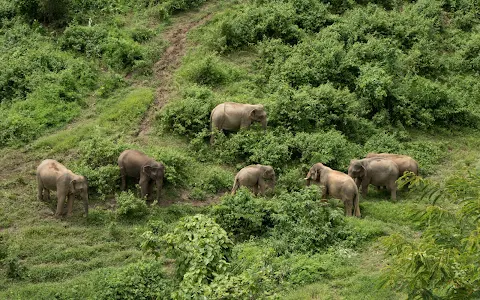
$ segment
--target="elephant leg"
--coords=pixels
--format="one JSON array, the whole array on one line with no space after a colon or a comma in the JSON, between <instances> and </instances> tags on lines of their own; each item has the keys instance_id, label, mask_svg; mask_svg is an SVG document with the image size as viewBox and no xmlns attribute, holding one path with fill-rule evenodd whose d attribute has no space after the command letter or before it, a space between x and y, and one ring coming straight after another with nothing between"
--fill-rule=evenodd
<instances>
[{"instance_id":1,"label":"elephant leg","mask_svg":"<svg viewBox=\"0 0 480 300\"><path fill-rule=\"evenodd\" d=\"M161 191L163 187L163 179L156 181L157 188L157 192L156 196L157 201L160 201Z\"/></svg>"},{"instance_id":2,"label":"elephant leg","mask_svg":"<svg viewBox=\"0 0 480 300\"><path fill-rule=\"evenodd\" d=\"M353 203L352 203L351 199L345 199L344 201L345 215L348 216L352 216Z\"/></svg>"},{"instance_id":3,"label":"elephant leg","mask_svg":"<svg viewBox=\"0 0 480 300\"><path fill-rule=\"evenodd\" d=\"M321 198L322 200L326 200L327 198L328 193L328 189L327 186L323 185L325 186L322 186L322 194Z\"/></svg>"},{"instance_id":4,"label":"elephant leg","mask_svg":"<svg viewBox=\"0 0 480 300\"><path fill-rule=\"evenodd\" d=\"M354 178L356 179L354 180L356 185L359 190L360 190L361 185L361 181L362 182L360 178L356 177L358 178Z\"/></svg>"},{"instance_id":5,"label":"elephant leg","mask_svg":"<svg viewBox=\"0 0 480 300\"><path fill-rule=\"evenodd\" d=\"M264 196L265 196L265 182L264 180L260 178L258 182L258 187L261 195Z\"/></svg>"},{"instance_id":6,"label":"elephant leg","mask_svg":"<svg viewBox=\"0 0 480 300\"><path fill-rule=\"evenodd\" d=\"M392 184L391 184L389 188L391 193L391 198L394 202L396 199L396 184L394 183Z\"/></svg>"},{"instance_id":7,"label":"elephant leg","mask_svg":"<svg viewBox=\"0 0 480 300\"><path fill-rule=\"evenodd\" d=\"M123 168L120 168L121 178L121 190L124 191L126 190L126 173L125 168L121 167Z\"/></svg>"},{"instance_id":8,"label":"elephant leg","mask_svg":"<svg viewBox=\"0 0 480 300\"><path fill-rule=\"evenodd\" d=\"M61 216L63 212L63 208L66 197L65 193L61 191L59 193L57 190L57 206L55 216Z\"/></svg>"},{"instance_id":9,"label":"elephant leg","mask_svg":"<svg viewBox=\"0 0 480 300\"><path fill-rule=\"evenodd\" d=\"M50 191L48 189L44 188L43 191L43 198L44 200L49 202L50 200Z\"/></svg>"},{"instance_id":10,"label":"elephant leg","mask_svg":"<svg viewBox=\"0 0 480 300\"><path fill-rule=\"evenodd\" d=\"M75 196L71 194L69 196L68 194L67 207L67 217L70 217L72 214L73 208L73 204Z\"/></svg>"},{"instance_id":11,"label":"elephant leg","mask_svg":"<svg viewBox=\"0 0 480 300\"><path fill-rule=\"evenodd\" d=\"M255 196L259 195L258 194L258 185L256 184L252 186L252 190Z\"/></svg>"},{"instance_id":12,"label":"elephant leg","mask_svg":"<svg viewBox=\"0 0 480 300\"><path fill-rule=\"evenodd\" d=\"M149 182L150 182L149 178L142 178L144 179L140 179L139 186L140 184L141 194L141 198L143 198L147 195L149 188Z\"/></svg>"},{"instance_id":13,"label":"elephant leg","mask_svg":"<svg viewBox=\"0 0 480 300\"><path fill-rule=\"evenodd\" d=\"M42 193L44 190L43 183L42 185L41 181L37 175L37 197L39 201L43 200L43 196Z\"/></svg>"},{"instance_id":14,"label":"elephant leg","mask_svg":"<svg viewBox=\"0 0 480 300\"><path fill-rule=\"evenodd\" d=\"M363 197L366 197L368 192L369 180L367 180L363 179L361 184L362 194Z\"/></svg>"},{"instance_id":15,"label":"elephant leg","mask_svg":"<svg viewBox=\"0 0 480 300\"><path fill-rule=\"evenodd\" d=\"M148 187L148 192L147 190L148 194L147 197L149 201L152 201L153 196L154 182L152 179L150 182L149 180Z\"/></svg>"}]
</instances>

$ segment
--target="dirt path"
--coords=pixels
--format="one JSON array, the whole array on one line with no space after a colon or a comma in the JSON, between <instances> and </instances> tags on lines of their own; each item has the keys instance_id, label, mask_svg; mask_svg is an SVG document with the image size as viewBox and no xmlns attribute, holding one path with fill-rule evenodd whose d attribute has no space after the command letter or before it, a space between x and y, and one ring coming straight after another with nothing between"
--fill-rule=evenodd
<instances>
[{"instance_id":1,"label":"dirt path","mask_svg":"<svg viewBox=\"0 0 480 300\"><path fill-rule=\"evenodd\" d=\"M211 9L214 5L214 1L209 1L198 10L186 12L176 17L172 21L173 25L163 33L163 38L167 41L169 46L164 53L161 58L154 66L154 75L159 85L156 91L155 99L153 103L149 108L145 114L136 136L142 136L146 135L150 132L156 113L165 105L175 92L172 82L172 77L174 72L180 65L182 57L185 55L187 46L187 35L189 31L196 27L205 23L212 16Z\"/></svg>"}]
</instances>

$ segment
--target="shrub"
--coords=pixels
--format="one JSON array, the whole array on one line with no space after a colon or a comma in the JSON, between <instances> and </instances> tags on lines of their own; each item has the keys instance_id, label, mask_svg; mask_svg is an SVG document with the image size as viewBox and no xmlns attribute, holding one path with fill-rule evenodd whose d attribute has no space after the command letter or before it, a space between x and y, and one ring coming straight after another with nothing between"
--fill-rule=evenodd
<instances>
[{"instance_id":1,"label":"shrub","mask_svg":"<svg viewBox=\"0 0 480 300\"><path fill-rule=\"evenodd\" d=\"M201 53L201 55L194 55L185 61L183 67L178 71L179 76L184 78L189 81L197 84L211 86L215 86L220 85L228 81L231 76L231 71L228 65L221 61L217 56L210 54L205 54Z\"/></svg>"},{"instance_id":2,"label":"shrub","mask_svg":"<svg viewBox=\"0 0 480 300\"><path fill-rule=\"evenodd\" d=\"M272 199L275 211L271 216L274 226L269 235L272 242L279 253L294 252L316 252L338 241L345 236L345 224L343 216L343 211L326 205L320 205L320 192L316 186L304 189L297 192L287 193L283 193Z\"/></svg>"},{"instance_id":3,"label":"shrub","mask_svg":"<svg viewBox=\"0 0 480 300\"><path fill-rule=\"evenodd\" d=\"M184 153L173 148L157 148L155 149L147 149L146 153L151 157L155 158L158 162L162 162L165 166L165 183L176 187L185 186L192 181L195 175L193 172L196 166L194 161L191 157Z\"/></svg>"},{"instance_id":4,"label":"shrub","mask_svg":"<svg viewBox=\"0 0 480 300\"><path fill-rule=\"evenodd\" d=\"M246 240L253 236L260 236L266 233L271 226L273 225L271 220L272 206L268 201L260 198L256 198L245 188L240 188L234 196L228 195L222 197L221 203L212 208L211 214L215 221L238 241Z\"/></svg>"},{"instance_id":5,"label":"shrub","mask_svg":"<svg viewBox=\"0 0 480 300\"><path fill-rule=\"evenodd\" d=\"M390 134L383 132L385 133L380 133L372 136L368 139L364 146L364 153L372 152L381 153L379 152L393 153L397 153L401 154L403 149L403 145L398 141L394 135Z\"/></svg>"},{"instance_id":6,"label":"shrub","mask_svg":"<svg viewBox=\"0 0 480 300\"><path fill-rule=\"evenodd\" d=\"M173 298L178 299L197 297L211 293L213 289L209 285L215 278L224 274L227 270L228 262L227 262L232 244L225 231L209 217L202 215L197 215L182 219L171 233L167 233L163 238L167 247L167 251L176 257L177 271L176 269L177 276L181 281L177 291L172 293Z\"/></svg>"},{"instance_id":7,"label":"shrub","mask_svg":"<svg viewBox=\"0 0 480 300\"><path fill-rule=\"evenodd\" d=\"M385 277L385 282L391 286L405 288L410 298L421 297L452 299L457 297L474 298L480 295L479 270L476 266L476 262L480 259L479 252L478 216L480 211L480 202L478 201L479 181L478 171L467 175L463 172L451 178L447 188L441 188L438 184L424 180L413 179L419 183L414 187L419 192L420 198L424 198L433 205L425 206L420 213L410 216L414 220L423 228L422 236L418 239L411 239L398 234L387 237L383 241L388 248L388 252L394 259ZM457 201L461 204L457 211L452 211L450 205L452 201ZM457 193L465 187L469 187L469 191ZM448 204L448 208L443 205Z\"/></svg>"},{"instance_id":8,"label":"shrub","mask_svg":"<svg viewBox=\"0 0 480 300\"><path fill-rule=\"evenodd\" d=\"M65 29L64 33L60 40L61 47L65 50L73 50L85 54L87 57L102 58L108 65L116 70L125 70L130 71L138 64L148 59L145 47L143 47L134 40L134 37L139 38L138 36L122 35L119 30L110 30L102 25L87 26L75 25L71 25Z\"/></svg>"},{"instance_id":9,"label":"shrub","mask_svg":"<svg viewBox=\"0 0 480 300\"><path fill-rule=\"evenodd\" d=\"M148 208L145 199L141 199L136 197L130 190L126 192L121 192L116 198L117 205L116 212L117 216L124 218L130 219L141 218L145 217L148 213Z\"/></svg>"},{"instance_id":10,"label":"shrub","mask_svg":"<svg viewBox=\"0 0 480 300\"><path fill-rule=\"evenodd\" d=\"M309 167L314 164L320 162L328 166L333 169L340 170L346 170L351 159L359 154L360 150L358 146L346 140L346 139L342 134L334 130L326 132L308 133L298 133L295 137L295 141L298 151L301 155L301 162L306 163Z\"/></svg>"},{"instance_id":11,"label":"shrub","mask_svg":"<svg viewBox=\"0 0 480 300\"><path fill-rule=\"evenodd\" d=\"M173 290L172 281L165 271L162 261L141 261L113 271L106 274L106 277L101 279L98 287L96 296L100 299L166 299L170 297L170 294Z\"/></svg>"},{"instance_id":12,"label":"shrub","mask_svg":"<svg viewBox=\"0 0 480 300\"><path fill-rule=\"evenodd\" d=\"M232 173L223 169L219 167L215 167L205 166L204 169L199 171L198 176L194 179L193 186L207 193L212 194L222 191L231 187L233 182L234 177Z\"/></svg>"},{"instance_id":13,"label":"shrub","mask_svg":"<svg viewBox=\"0 0 480 300\"><path fill-rule=\"evenodd\" d=\"M162 129L166 131L171 131L180 135L186 135L190 137L205 130L209 130L210 124L210 114L214 107L221 102L216 100L214 94L209 88L197 86L195 86L186 89L183 93L181 100L172 102L165 106L159 115L159 119Z\"/></svg>"},{"instance_id":14,"label":"shrub","mask_svg":"<svg viewBox=\"0 0 480 300\"><path fill-rule=\"evenodd\" d=\"M222 23L220 23L220 37L224 42L224 47L229 50L239 48L253 44L266 38L277 38L281 39L285 42L295 44L303 34L302 30L294 23L295 15L295 10L292 4L288 3L274 2L272 3L266 3L259 5L246 6L242 11L233 15L225 15Z\"/></svg>"},{"instance_id":15,"label":"shrub","mask_svg":"<svg viewBox=\"0 0 480 300\"><path fill-rule=\"evenodd\" d=\"M304 177L306 174L305 170L308 166L302 165L303 167L290 168L284 171L279 177L276 183L276 189L284 189L289 192L295 191L299 191L305 187L305 182Z\"/></svg>"},{"instance_id":16,"label":"shrub","mask_svg":"<svg viewBox=\"0 0 480 300\"><path fill-rule=\"evenodd\" d=\"M44 22L50 23L54 22L60 24L67 21L69 2L68 0L16 0L16 6L19 13L27 18L31 22L38 20Z\"/></svg>"},{"instance_id":17,"label":"shrub","mask_svg":"<svg viewBox=\"0 0 480 300\"><path fill-rule=\"evenodd\" d=\"M10 256L4 259L4 263L6 264L7 269L6 276L11 279L21 280L25 277L27 269L23 262L16 256Z\"/></svg>"},{"instance_id":18,"label":"shrub","mask_svg":"<svg viewBox=\"0 0 480 300\"><path fill-rule=\"evenodd\" d=\"M91 135L91 138L83 141L79 143L78 147L81 158L80 161L84 164L89 166L93 168L108 165L116 165L120 153L128 148L127 145L116 142L102 134L102 132L98 126L95 133Z\"/></svg>"},{"instance_id":19,"label":"shrub","mask_svg":"<svg viewBox=\"0 0 480 300\"><path fill-rule=\"evenodd\" d=\"M116 190L120 184L120 170L118 165L109 164L107 165L97 167L93 167L83 163L79 163L71 166L71 170L75 173L86 177L88 181L89 193L97 193L103 201L106 196L113 195Z\"/></svg>"},{"instance_id":20,"label":"shrub","mask_svg":"<svg viewBox=\"0 0 480 300\"><path fill-rule=\"evenodd\" d=\"M270 165L279 171L290 161L294 144L293 139L293 135L280 129L270 129L265 132L262 130L251 129L242 130L227 137L222 134L218 134L215 139L214 150L215 157L223 162L228 163L244 161L244 164L261 164Z\"/></svg>"},{"instance_id":21,"label":"shrub","mask_svg":"<svg viewBox=\"0 0 480 300\"><path fill-rule=\"evenodd\" d=\"M356 120L359 116L359 107L354 94L352 94L346 90L337 90L330 83L314 88L307 86L301 88L297 90L287 89L281 91L274 96L274 102L269 105L269 122L274 126L279 126L288 128L293 131L310 131L318 129L326 129L335 128L343 132L348 132L351 128L355 126Z\"/></svg>"}]
</instances>

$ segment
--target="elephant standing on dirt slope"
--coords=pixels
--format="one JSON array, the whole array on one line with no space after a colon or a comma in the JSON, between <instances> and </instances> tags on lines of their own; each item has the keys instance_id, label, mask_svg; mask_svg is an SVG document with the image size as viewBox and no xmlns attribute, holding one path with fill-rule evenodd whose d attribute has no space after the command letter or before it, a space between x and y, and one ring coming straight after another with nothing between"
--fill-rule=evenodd
<instances>
[{"instance_id":1,"label":"elephant standing on dirt slope","mask_svg":"<svg viewBox=\"0 0 480 300\"><path fill-rule=\"evenodd\" d=\"M361 215L359 205L359 193L358 188L353 179L345 173L334 170L320 163L317 163L312 166L305 178L309 186L312 180L322 186L322 198L325 199L327 195L343 200L345 211L345 216L352 216L352 208L356 217L360 217Z\"/></svg>"},{"instance_id":2,"label":"elephant standing on dirt slope","mask_svg":"<svg viewBox=\"0 0 480 300\"><path fill-rule=\"evenodd\" d=\"M254 105L248 104L230 102L226 102L218 105L213 109L210 116L211 128L212 132L215 128L219 130L237 131L241 128L247 128L254 122L258 122L262 124L263 129L266 129L267 125L267 115L263 105L259 104ZM213 135L210 141L213 142Z\"/></svg>"},{"instance_id":3,"label":"elephant standing on dirt slope","mask_svg":"<svg viewBox=\"0 0 480 300\"><path fill-rule=\"evenodd\" d=\"M265 180L270 180L269 187L273 190L275 186L275 174L274 169L270 166L262 165L259 164L255 165L250 165L241 169L235 177L233 186L231 194L234 195L237 189L241 186L245 186L251 189L256 196L260 190L261 195L265 195Z\"/></svg>"},{"instance_id":4,"label":"elephant standing on dirt slope","mask_svg":"<svg viewBox=\"0 0 480 300\"><path fill-rule=\"evenodd\" d=\"M56 191L57 197L57 207L55 215L59 216L63 214L63 207L66 199L68 198L67 209L67 217L72 215L73 201L76 195L80 195L84 203L85 214L88 216L88 184L87 179L83 176L75 174L57 161L52 159L46 159L41 162L37 169L36 175L38 186L38 200L50 201L50 191Z\"/></svg>"},{"instance_id":5,"label":"elephant standing on dirt slope","mask_svg":"<svg viewBox=\"0 0 480 300\"><path fill-rule=\"evenodd\" d=\"M355 179L358 188L361 184L362 196L366 198L369 184L379 187L386 186L391 193L391 199L396 201L396 191L397 187L396 182L399 176L399 170L397 165L392 160L378 157L373 158L367 158L359 160L352 160L348 169L348 175Z\"/></svg>"},{"instance_id":6,"label":"elephant standing on dirt slope","mask_svg":"<svg viewBox=\"0 0 480 300\"><path fill-rule=\"evenodd\" d=\"M118 163L120 170L122 182L121 187L122 191L126 190L126 178L127 176L139 179L139 183L141 191L141 197L150 196L152 195L153 188L153 184L156 183L157 190L156 193L156 198L158 202L160 199L160 192L162 188L165 171L165 167L163 164L156 161L140 151L134 150L125 150L120 155L118 159Z\"/></svg>"},{"instance_id":7,"label":"elephant standing on dirt slope","mask_svg":"<svg viewBox=\"0 0 480 300\"><path fill-rule=\"evenodd\" d=\"M411 157L406 155L395 154L385 153L368 153L366 157L367 158L380 157L389 159L396 163L398 167L399 171L399 178L403 175L405 171L413 172L414 174L418 176L418 174L419 166L417 161Z\"/></svg>"}]
</instances>

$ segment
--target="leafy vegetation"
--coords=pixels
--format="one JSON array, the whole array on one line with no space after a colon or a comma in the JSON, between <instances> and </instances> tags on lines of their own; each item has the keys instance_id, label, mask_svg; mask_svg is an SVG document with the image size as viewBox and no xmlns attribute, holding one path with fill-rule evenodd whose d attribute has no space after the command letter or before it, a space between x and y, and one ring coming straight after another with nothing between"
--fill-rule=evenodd
<instances>
[{"instance_id":1,"label":"leafy vegetation","mask_svg":"<svg viewBox=\"0 0 480 300\"><path fill-rule=\"evenodd\" d=\"M173 299L196 298L219 299L338 299L436 299L479 298L479 170L480 44L480 7L477 0L356 1L275 0L269 1L141 0L61 0L0 0L0 228L0 299ZM321 200L318 186L306 187L303 177L316 161L345 172L351 160L371 152L389 152L410 155L420 163L420 178L408 175L401 178L397 202L390 202L385 190L372 190L360 202L362 218L345 218L340 200ZM90 212L87 218L80 217L81 201L74 201L74 217L61 219L51 217L57 203L36 201L35 165L44 158L55 158L72 170L89 178ZM116 159L124 149L137 149L166 165L165 185L159 202L151 205L136 196L138 188L131 184L127 192L119 192L120 176ZM210 112L219 102L263 103L268 115L268 130L262 131L257 124L237 132L210 132ZM256 197L244 187L228 196L236 170L255 163L273 165L278 178L275 189L265 197ZM182 37L189 30L187 43Z\"/></svg>"}]
</instances>

